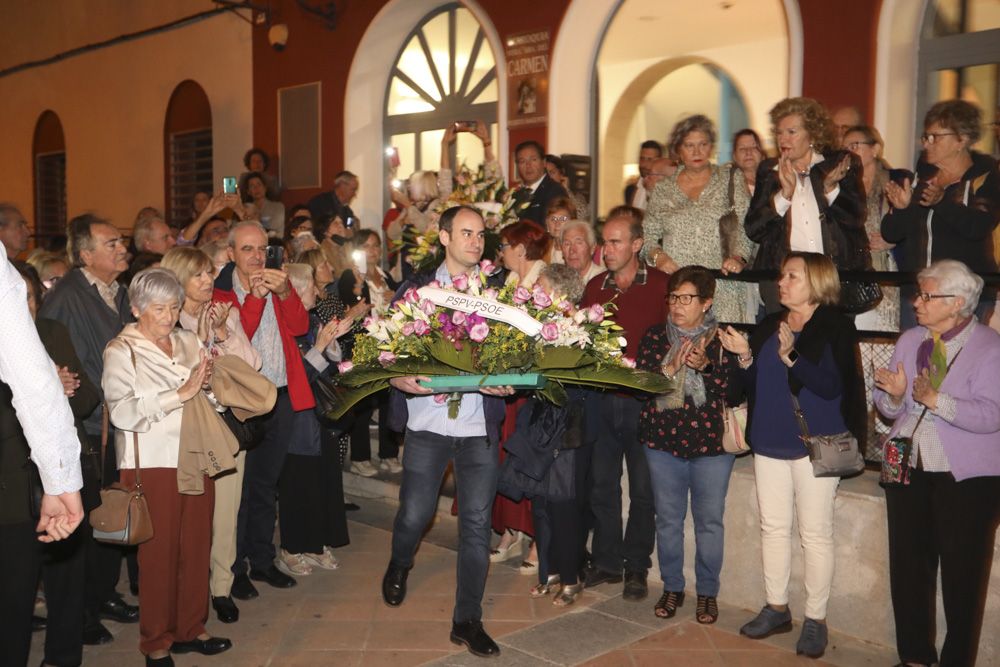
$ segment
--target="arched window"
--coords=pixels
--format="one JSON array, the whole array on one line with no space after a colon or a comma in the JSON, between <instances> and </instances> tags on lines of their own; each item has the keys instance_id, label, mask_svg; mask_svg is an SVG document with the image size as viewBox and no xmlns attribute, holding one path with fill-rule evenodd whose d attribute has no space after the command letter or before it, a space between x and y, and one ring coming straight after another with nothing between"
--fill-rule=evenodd
<instances>
[{"instance_id":1,"label":"arched window","mask_svg":"<svg viewBox=\"0 0 1000 667\"><path fill-rule=\"evenodd\" d=\"M921 125L924 114L934 103L942 100L960 98L973 103L981 108L988 127L983 128L982 138L974 148L988 154L997 154L997 110L1000 105L1000 7L995 0L933 0L928 4L922 31L919 60L917 134L923 130Z\"/></svg>"},{"instance_id":2,"label":"arched window","mask_svg":"<svg viewBox=\"0 0 1000 667\"><path fill-rule=\"evenodd\" d=\"M67 219L66 208L66 161L65 140L62 125L57 115L50 109L41 114L36 124L32 144L34 188L34 213L36 245L43 248L50 237L64 235Z\"/></svg>"},{"instance_id":3,"label":"arched window","mask_svg":"<svg viewBox=\"0 0 1000 667\"><path fill-rule=\"evenodd\" d=\"M194 81L185 80L176 87L169 101L164 125L165 193L167 223L180 228L190 222L192 198L199 191L214 193L212 119L210 103L202 87Z\"/></svg>"},{"instance_id":4,"label":"arched window","mask_svg":"<svg viewBox=\"0 0 1000 667\"><path fill-rule=\"evenodd\" d=\"M446 124L459 120L482 120L489 124L494 143L496 139L498 87L494 54L480 25L469 10L455 2L439 8L424 18L406 40L396 59L386 90L384 132L386 145L395 147L399 154L399 173L405 177L416 170L438 170L440 163L441 142ZM483 160L482 144L467 133L460 133L451 148L452 165L459 166L463 161L473 168Z\"/></svg>"}]
</instances>

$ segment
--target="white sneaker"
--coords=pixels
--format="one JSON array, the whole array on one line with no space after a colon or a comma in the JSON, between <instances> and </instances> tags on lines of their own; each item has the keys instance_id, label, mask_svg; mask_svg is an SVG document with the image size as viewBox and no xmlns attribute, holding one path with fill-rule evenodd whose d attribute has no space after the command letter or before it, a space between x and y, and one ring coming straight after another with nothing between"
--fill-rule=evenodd
<instances>
[{"instance_id":1,"label":"white sneaker","mask_svg":"<svg viewBox=\"0 0 1000 667\"><path fill-rule=\"evenodd\" d=\"M318 554L312 553L305 553L301 554L302 558L309 564L327 570L335 570L339 568L339 562L333 554L331 548L324 545L323 552Z\"/></svg>"},{"instance_id":2,"label":"white sneaker","mask_svg":"<svg viewBox=\"0 0 1000 667\"><path fill-rule=\"evenodd\" d=\"M363 477L373 477L378 474L378 470L372 465L370 461L357 461L351 463L350 472Z\"/></svg>"},{"instance_id":3,"label":"white sneaker","mask_svg":"<svg viewBox=\"0 0 1000 667\"><path fill-rule=\"evenodd\" d=\"M291 576L304 576L312 573L312 568L305 558L303 554L296 554L290 553L282 548L279 552L278 556L275 560L276 567L283 572Z\"/></svg>"},{"instance_id":4,"label":"white sneaker","mask_svg":"<svg viewBox=\"0 0 1000 667\"><path fill-rule=\"evenodd\" d=\"M398 457L394 457L390 458L382 459L380 465L380 469L394 474L402 472L403 467Z\"/></svg>"}]
</instances>

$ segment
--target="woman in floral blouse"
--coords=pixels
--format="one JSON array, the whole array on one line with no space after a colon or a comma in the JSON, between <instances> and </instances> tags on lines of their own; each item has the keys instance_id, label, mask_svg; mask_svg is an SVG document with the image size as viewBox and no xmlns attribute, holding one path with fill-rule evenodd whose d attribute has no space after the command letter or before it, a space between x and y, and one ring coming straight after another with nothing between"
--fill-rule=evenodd
<instances>
[{"instance_id":1,"label":"woman in floral blouse","mask_svg":"<svg viewBox=\"0 0 1000 667\"><path fill-rule=\"evenodd\" d=\"M641 369L663 373L677 382L674 392L648 401L639 415L639 438L645 445L654 492L658 558L664 591L653 611L659 618L672 618L684 600L684 524L690 494L697 546L695 566L698 600L695 614L697 622L710 625L718 619L717 597L723 557L724 526L723 513L734 456L725 452L722 445L723 425L722 415L728 393L735 387L737 365L731 354L723 352L716 334L717 321L712 309L716 281L708 268L687 265L672 274L668 286L669 317L664 325L649 328L640 345L637 364Z\"/></svg>"}]
</instances>

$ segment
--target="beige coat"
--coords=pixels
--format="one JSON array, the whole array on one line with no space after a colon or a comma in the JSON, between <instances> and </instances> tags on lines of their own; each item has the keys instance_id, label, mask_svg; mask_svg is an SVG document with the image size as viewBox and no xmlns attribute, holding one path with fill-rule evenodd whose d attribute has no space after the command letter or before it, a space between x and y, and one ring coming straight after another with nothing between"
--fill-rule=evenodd
<instances>
[{"instance_id":1,"label":"beige coat","mask_svg":"<svg viewBox=\"0 0 1000 667\"><path fill-rule=\"evenodd\" d=\"M115 444L119 469L135 469L131 433L138 432L141 468L176 468L178 463L183 406L177 392L200 362L201 345L193 333L176 328L170 335L174 355L170 357L137 330L137 324L129 324L105 348L102 385L110 413L110 421L116 427ZM128 346L134 350L136 361L134 369Z\"/></svg>"}]
</instances>

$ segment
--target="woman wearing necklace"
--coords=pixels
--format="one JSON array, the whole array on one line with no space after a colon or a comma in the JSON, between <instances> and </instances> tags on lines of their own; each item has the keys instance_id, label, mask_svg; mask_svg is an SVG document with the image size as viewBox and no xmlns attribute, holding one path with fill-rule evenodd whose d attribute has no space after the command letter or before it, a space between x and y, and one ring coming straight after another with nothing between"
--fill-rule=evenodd
<instances>
[{"instance_id":1,"label":"woman wearing necklace","mask_svg":"<svg viewBox=\"0 0 1000 667\"><path fill-rule=\"evenodd\" d=\"M762 162L759 168L755 191L745 221L746 235L760 245L753 266L755 270L778 270L788 251L818 253L829 256L838 270L864 270L870 268L867 237L864 230L865 204L858 159L847 151L831 151L834 132L827 109L810 98L787 98L769 111L780 156ZM781 311L776 284L767 280L759 285L767 313Z\"/></svg>"},{"instance_id":2,"label":"woman wearing necklace","mask_svg":"<svg viewBox=\"0 0 1000 667\"><path fill-rule=\"evenodd\" d=\"M723 413L728 393L738 371L735 356L723 353L716 335L717 321L712 311L716 280L705 267L686 266L672 274L668 286L669 315L665 324L649 328L642 340L637 356L637 367L653 372L661 372L677 381L674 392L647 402L640 413L638 432L646 452L654 494L658 559L664 590L653 611L658 618L672 618L684 601L684 529L689 494L697 544L695 562L697 600L695 619L704 625L716 622L719 612L717 601L723 557L724 533L723 513L734 456L723 451Z\"/></svg>"},{"instance_id":3,"label":"woman wearing necklace","mask_svg":"<svg viewBox=\"0 0 1000 667\"><path fill-rule=\"evenodd\" d=\"M895 421L890 435L910 438L912 452L899 463L908 476L908 483L885 484L889 539L890 583L899 658L904 665L975 665L1000 509L1000 385L995 381L1000 371L1000 336L973 318L983 281L960 262L942 259L918 273L918 292L914 302L918 326L902 333L887 367L875 371L874 403L881 413ZM947 632L939 658L936 648L934 617L939 564Z\"/></svg>"},{"instance_id":4,"label":"woman wearing necklace","mask_svg":"<svg viewBox=\"0 0 1000 667\"><path fill-rule=\"evenodd\" d=\"M964 100L948 100L936 104L926 113L922 138L923 154L917 165L912 187L906 181L902 186L891 182L886 185L886 195L892 208L882 221L881 232L886 241L898 244L897 253L901 271L917 271L940 259L953 259L963 262L975 273L990 273L998 271L993 248L993 232L1000 220L1000 175L995 159L970 149L981 136L982 114L978 108ZM991 289L984 292L979 301L977 315L983 319L995 303L995 291ZM901 330L916 325L912 310L906 308L901 312ZM900 290L903 302L912 301L916 291L912 285Z\"/></svg>"},{"instance_id":5,"label":"woman wearing necklace","mask_svg":"<svg viewBox=\"0 0 1000 667\"><path fill-rule=\"evenodd\" d=\"M741 634L756 639L792 630L792 614L788 604L793 516L797 521L804 558L805 617L796 652L815 658L823 654L827 644L827 610L834 574L834 506L839 477L816 477L793 409L793 395L797 398L810 432L815 435L838 434L849 430L858 440L861 451L868 427L863 378L857 360L857 332L852 322L836 310L841 282L830 257L816 253L791 252L782 265L778 289L780 303L788 311L767 316L754 331L749 342L731 327L719 332L723 347L738 356L749 401L747 438L754 455L754 467L761 524L761 536L766 603L759 614L740 629Z\"/></svg>"},{"instance_id":6,"label":"woman wearing necklace","mask_svg":"<svg viewBox=\"0 0 1000 667\"><path fill-rule=\"evenodd\" d=\"M711 120L701 114L680 121L673 129L669 143L672 153L678 156L682 166L675 174L659 181L650 195L643 224L644 238L643 256L648 264L670 274L685 265L697 265L720 269L725 273L738 273L742 271L752 253L752 245L739 224L720 230L720 218L730 210L729 181L734 178L733 198L736 221L742 220L749 203L748 191L739 184L742 179L739 168L731 164L721 168L709 162L717 137ZM722 322L744 322L745 288L741 282L723 280L715 295L715 313Z\"/></svg>"}]
</instances>

